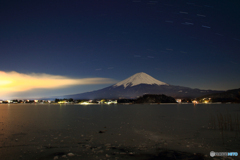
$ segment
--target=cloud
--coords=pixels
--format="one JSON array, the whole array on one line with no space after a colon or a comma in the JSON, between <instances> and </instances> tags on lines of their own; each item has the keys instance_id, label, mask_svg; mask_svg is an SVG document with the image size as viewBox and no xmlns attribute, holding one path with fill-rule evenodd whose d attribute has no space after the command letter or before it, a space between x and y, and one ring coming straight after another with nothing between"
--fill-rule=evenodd
<instances>
[{"instance_id":1,"label":"cloud","mask_svg":"<svg viewBox=\"0 0 240 160\"><path fill-rule=\"evenodd\" d=\"M207 28L211 29L210 28L212 27L208 26L202 25L202 27Z\"/></svg>"},{"instance_id":2,"label":"cloud","mask_svg":"<svg viewBox=\"0 0 240 160\"><path fill-rule=\"evenodd\" d=\"M206 15L197 14L197 16L202 17L206 17Z\"/></svg>"},{"instance_id":3,"label":"cloud","mask_svg":"<svg viewBox=\"0 0 240 160\"><path fill-rule=\"evenodd\" d=\"M181 24L185 25L195 25L193 23L187 22L185 22Z\"/></svg>"},{"instance_id":4,"label":"cloud","mask_svg":"<svg viewBox=\"0 0 240 160\"><path fill-rule=\"evenodd\" d=\"M89 78L75 79L64 76L56 75L44 74L46 73L39 74L33 73L29 74L19 73L14 71L10 72L8 72L0 71L0 98L3 97L9 96L17 92L21 92L30 90L35 89L53 89L64 88L68 86L75 85L80 85L101 84L109 84L114 83L117 81L107 78Z\"/></svg>"},{"instance_id":5,"label":"cloud","mask_svg":"<svg viewBox=\"0 0 240 160\"><path fill-rule=\"evenodd\" d=\"M184 14L188 14L188 12L179 11L181 12L178 13Z\"/></svg>"}]
</instances>

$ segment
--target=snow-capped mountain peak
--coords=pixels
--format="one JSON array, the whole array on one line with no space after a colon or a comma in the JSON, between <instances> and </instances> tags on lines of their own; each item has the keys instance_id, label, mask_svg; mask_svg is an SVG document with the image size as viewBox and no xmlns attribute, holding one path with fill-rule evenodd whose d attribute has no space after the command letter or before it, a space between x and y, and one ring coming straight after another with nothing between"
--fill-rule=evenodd
<instances>
[{"instance_id":1,"label":"snow-capped mountain peak","mask_svg":"<svg viewBox=\"0 0 240 160\"><path fill-rule=\"evenodd\" d=\"M77 99L114 99L124 98L129 99L134 99L147 93L148 94L164 94L168 96L171 96L175 98L194 98L206 95L206 94L221 93L221 91L206 90L194 89L187 87L171 85L165 83L157 80L149 75L145 73L141 72L134 75L116 84L99 90L72 95L63 96L65 97Z\"/></svg>"},{"instance_id":2,"label":"snow-capped mountain peak","mask_svg":"<svg viewBox=\"0 0 240 160\"><path fill-rule=\"evenodd\" d=\"M139 72L141 73L137 73L130 77L114 85L114 87L121 86L123 85L124 87L125 88L129 86L131 86L131 87L136 85L143 84L147 84L154 85L152 84L161 85L169 85L165 83L158 80L143 72Z\"/></svg>"}]
</instances>

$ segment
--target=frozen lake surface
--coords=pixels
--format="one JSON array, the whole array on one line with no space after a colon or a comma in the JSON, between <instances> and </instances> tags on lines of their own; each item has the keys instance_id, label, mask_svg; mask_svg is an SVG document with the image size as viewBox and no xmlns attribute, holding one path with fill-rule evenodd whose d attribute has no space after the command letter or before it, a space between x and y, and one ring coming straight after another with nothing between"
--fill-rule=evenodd
<instances>
[{"instance_id":1,"label":"frozen lake surface","mask_svg":"<svg viewBox=\"0 0 240 160\"><path fill-rule=\"evenodd\" d=\"M240 133L239 129L240 115L240 104L200 104L196 105L192 104L170 104L152 105L148 104L136 105L90 105L86 106L78 105L28 104L0 104L0 155L1 159L25 159L23 160L43 159L144 159L212 159L209 155L210 151L221 152L238 152L240 155ZM240 157L228 157L228 159L235 159ZM221 159L224 157L214 157Z\"/></svg>"}]
</instances>

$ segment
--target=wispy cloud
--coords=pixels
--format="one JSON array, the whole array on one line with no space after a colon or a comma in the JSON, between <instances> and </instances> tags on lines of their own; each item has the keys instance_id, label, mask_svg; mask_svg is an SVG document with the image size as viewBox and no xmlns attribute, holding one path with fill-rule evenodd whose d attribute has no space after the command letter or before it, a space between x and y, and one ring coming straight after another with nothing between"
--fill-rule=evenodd
<instances>
[{"instance_id":1,"label":"wispy cloud","mask_svg":"<svg viewBox=\"0 0 240 160\"><path fill-rule=\"evenodd\" d=\"M207 28L211 29L210 28L212 27L208 26L202 25L202 27Z\"/></svg>"},{"instance_id":2,"label":"wispy cloud","mask_svg":"<svg viewBox=\"0 0 240 160\"><path fill-rule=\"evenodd\" d=\"M181 12L178 13L184 14L188 14L188 12L179 11Z\"/></svg>"},{"instance_id":3,"label":"wispy cloud","mask_svg":"<svg viewBox=\"0 0 240 160\"><path fill-rule=\"evenodd\" d=\"M195 25L193 23L187 22L185 22L181 24L185 25Z\"/></svg>"},{"instance_id":4,"label":"wispy cloud","mask_svg":"<svg viewBox=\"0 0 240 160\"><path fill-rule=\"evenodd\" d=\"M197 16L202 17L206 17L206 15L197 14Z\"/></svg>"},{"instance_id":5,"label":"wispy cloud","mask_svg":"<svg viewBox=\"0 0 240 160\"><path fill-rule=\"evenodd\" d=\"M109 84L114 83L117 81L107 78L87 78L77 79L71 78L64 76L56 75L44 74L46 73L39 74L33 73L29 74L19 73L14 71L10 72L8 72L0 71L0 98L3 97L9 96L17 92L28 91L28 90L37 89L53 89L64 88L68 86L75 85L80 85L101 84Z\"/></svg>"}]
</instances>

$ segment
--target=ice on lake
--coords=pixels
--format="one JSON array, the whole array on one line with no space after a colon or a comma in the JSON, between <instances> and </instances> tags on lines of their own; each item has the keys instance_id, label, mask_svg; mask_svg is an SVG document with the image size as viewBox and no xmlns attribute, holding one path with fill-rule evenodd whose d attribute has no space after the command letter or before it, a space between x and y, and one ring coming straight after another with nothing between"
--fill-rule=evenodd
<instances>
[{"instance_id":1,"label":"ice on lake","mask_svg":"<svg viewBox=\"0 0 240 160\"><path fill-rule=\"evenodd\" d=\"M136 105L92 105L88 106L76 105L66 105L2 104L0 108L0 157L7 159L105 159L156 159L160 158L167 159L188 159L192 158L207 159L213 159L209 156L210 151L220 152L236 152L240 153L240 132L239 128L240 112L240 104L200 104L196 105L192 104L168 104L152 105L148 104ZM240 157L231 157L235 159ZM222 157L214 157L222 159Z\"/></svg>"}]
</instances>

